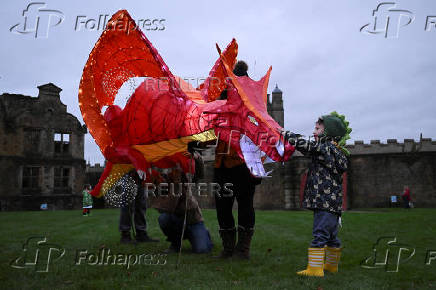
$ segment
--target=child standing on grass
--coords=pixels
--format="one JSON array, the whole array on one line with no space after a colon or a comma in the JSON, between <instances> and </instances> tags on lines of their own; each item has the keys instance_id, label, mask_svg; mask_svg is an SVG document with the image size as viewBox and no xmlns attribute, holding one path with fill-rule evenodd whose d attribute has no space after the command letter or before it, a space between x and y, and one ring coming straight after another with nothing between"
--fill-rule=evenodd
<instances>
[{"instance_id":1,"label":"child standing on grass","mask_svg":"<svg viewBox=\"0 0 436 290\"><path fill-rule=\"evenodd\" d=\"M340 241L337 237L338 229L342 206L342 174L347 170L348 164L347 156L350 153L343 147L352 129L348 127L348 123L343 115L341 116L335 112L330 113L332 114L320 117L316 123L314 133L315 141L308 141L300 139L295 141L296 149L305 155L312 158L309 168L306 185L305 185L303 206L314 211L313 233L313 239L308 250L308 265L306 270L296 272L299 275L324 277L324 270L334 273L338 271L338 265L340 257L341 247ZM295 140L289 140L292 144Z\"/></svg>"},{"instance_id":2,"label":"child standing on grass","mask_svg":"<svg viewBox=\"0 0 436 290\"><path fill-rule=\"evenodd\" d=\"M83 196L83 216L89 216L90 214L90 210L93 206L93 201L92 197L90 193L91 189L91 185L87 184L86 184L82 192Z\"/></svg>"}]
</instances>

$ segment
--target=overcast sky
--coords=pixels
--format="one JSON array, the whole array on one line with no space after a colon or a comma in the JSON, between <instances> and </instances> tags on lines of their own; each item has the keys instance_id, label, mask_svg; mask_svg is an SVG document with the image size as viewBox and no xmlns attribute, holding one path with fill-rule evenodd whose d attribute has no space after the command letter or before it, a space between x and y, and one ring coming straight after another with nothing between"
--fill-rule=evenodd
<instances>
[{"instance_id":1,"label":"overcast sky","mask_svg":"<svg viewBox=\"0 0 436 290\"><path fill-rule=\"evenodd\" d=\"M205 78L217 57L215 42L223 48L235 37L239 45L239 57L248 63L250 77L258 80L272 64L269 93L277 84L284 94L285 129L310 135L317 117L333 110L345 114L353 129L352 140L397 139L412 138L418 140L421 132L424 137L436 139L436 94L435 90L436 72L436 26L430 24L425 31L428 15L436 22L436 0L397 1L394 10L408 10L398 19L399 11L391 11L379 14L377 30L383 30L382 22L390 15L387 39L383 33L370 33L371 25L360 31L365 24L374 23L373 12L382 1L313 1L309 0L291 1L144 1L45 1L46 9L60 11L52 13L52 25L61 13L63 20L60 24L49 28L46 35L42 28L38 37L33 33L16 33L23 25L9 31L14 25L23 23L23 11L32 1L2 1L0 13L0 94L4 92L38 96L37 86L51 82L62 88L61 100L76 117L83 123L78 104L78 88L83 68L94 45L102 32L83 28L75 30L76 18L81 15L80 20L98 19L100 15L111 15L120 9L127 9L134 19L163 19L164 30L144 31L173 73L182 77ZM85 159L92 162L102 162L103 158L91 136L87 133L85 145ZM40 23L48 20L40 10ZM396 37L397 18L401 26Z\"/></svg>"}]
</instances>

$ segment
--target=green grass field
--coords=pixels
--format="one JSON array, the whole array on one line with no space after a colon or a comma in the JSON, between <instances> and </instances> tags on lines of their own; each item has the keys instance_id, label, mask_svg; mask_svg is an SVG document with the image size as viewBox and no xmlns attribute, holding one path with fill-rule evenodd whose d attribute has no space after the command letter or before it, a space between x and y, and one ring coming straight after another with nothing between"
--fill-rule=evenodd
<instances>
[{"instance_id":1,"label":"green grass field","mask_svg":"<svg viewBox=\"0 0 436 290\"><path fill-rule=\"evenodd\" d=\"M323 278L309 278L296 276L295 271L305 268L307 259L307 247L311 237L312 214L308 211L256 211L256 230L252 246L252 257L250 261L232 260L218 260L213 258L221 249L214 210L204 210L206 223L211 232L215 246L212 254L191 254L189 242L185 241L180 265L176 267L177 255L159 255L168 245L158 227L156 211L151 209L146 212L151 236L160 238L162 242L133 245L119 245L118 218L118 209L94 210L91 217L82 217L80 211L20 212L1 212L0 239L1 248L0 279L1 289L52 289L56 288L79 289L104 289L169 288L186 289L233 288L258 289L262 288L315 289L423 289L436 288L436 209L380 209L362 212L346 212L343 216L343 226L339 235L344 245L339 274L328 274ZM388 236L396 237L398 243L417 251L409 260L403 261L410 252L402 252L398 272L386 272L395 268L397 248L392 247L388 270L384 266L374 269L361 268L361 262L374 254L372 249L378 238ZM45 269L49 246L41 244L38 265L29 265L23 268L12 268L11 263L24 254L23 245L29 237L45 237L53 247L65 249L65 254L58 259L60 251L54 250L47 272L36 272ZM88 265L83 258L80 265L76 265L77 254L81 249L96 254L103 249L110 249L112 254L122 254L117 265ZM123 265L123 256L129 255L133 258L142 253L143 263L129 266ZM27 252L26 263L36 254L29 245ZM428 250L433 250L431 264L426 266ZM95 257L88 257L92 263ZM24 265L18 261L15 265Z\"/></svg>"}]
</instances>

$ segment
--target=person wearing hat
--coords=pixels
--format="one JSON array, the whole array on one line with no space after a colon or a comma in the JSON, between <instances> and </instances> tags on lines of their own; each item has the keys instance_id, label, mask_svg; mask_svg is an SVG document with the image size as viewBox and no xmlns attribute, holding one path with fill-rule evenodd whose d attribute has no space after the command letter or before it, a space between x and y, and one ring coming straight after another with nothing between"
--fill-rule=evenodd
<instances>
[{"instance_id":1,"label":"person wearing hat","mask_svg":"<svg viewBox=\"0 0 436 290\"><path fill-rule=\"evenodd\" d=\"M342 175L347 170L349 153L344 147L346 141L349 137L351 131L344 116L332 111L331 114L320 117L316 123L313 134L315 140L308 140L290 138L289 141L296 146L296 149L305 155L311 157L307 179L304 191L304 197L303 206L308 209L313 210L314 214L313 231L313 239L308 250L308 264L307 269L297 272L298 275L313 276L324 276L324 270L334 273L338 271L338 266L341 250L341 243L337 236L341 213L342 205Z\"/></svg>"}]
</instances>

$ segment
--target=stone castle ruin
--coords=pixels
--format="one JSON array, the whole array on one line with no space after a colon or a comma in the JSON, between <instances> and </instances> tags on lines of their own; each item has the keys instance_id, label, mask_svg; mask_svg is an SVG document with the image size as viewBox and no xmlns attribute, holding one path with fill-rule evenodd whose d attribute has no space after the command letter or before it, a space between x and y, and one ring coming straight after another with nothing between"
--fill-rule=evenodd
<instances>
[{"instance_id":1,"label":"stone castle ruin","mask_svg":"<svg viewBox=\"0 0 436 290\"><path fill-rule=\"evenodd\" d=\"M40 94L36 97L4 93L0 97L0 210L8 210L39 209L42 204L47 204L49 209L61 209L76 208L80 206L82 201L81 191L84 183L85 173L84 146L84 136L87 132L86 127L81 124L76 117L67 112L67 107L61 102L60 95L61 89L50 83L38 87Z\"/></svg>"}]
</instances>

